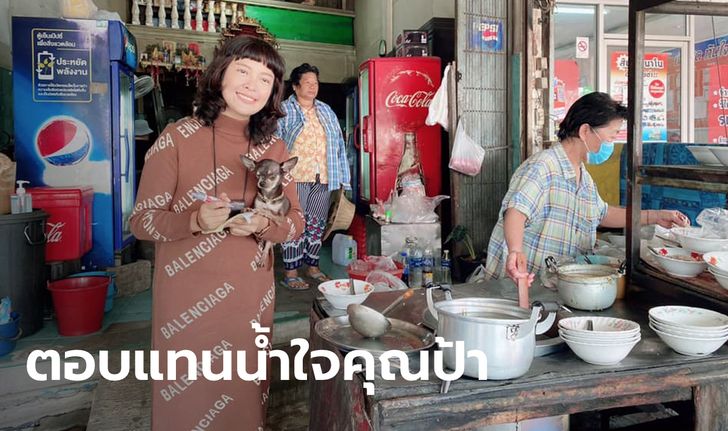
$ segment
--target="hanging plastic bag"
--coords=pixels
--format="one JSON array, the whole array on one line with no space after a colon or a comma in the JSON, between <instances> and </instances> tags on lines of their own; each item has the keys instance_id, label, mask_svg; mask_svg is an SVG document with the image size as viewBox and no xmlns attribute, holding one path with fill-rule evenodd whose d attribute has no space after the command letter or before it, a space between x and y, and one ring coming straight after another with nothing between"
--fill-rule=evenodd
<instances>
[{"instance_id":1,"label":"hanging plastic bag","mask_svg":"<svg viewBox=\"0 0 728 431\"><path fill-rule=\"evenodd\" d=\"M441 83L432 100L428 109L428 115L425 121L425 124L431 126L439 123L447 132L449 130L448 117L448 93L447 89L449 80L448 78L451 66L448 64L444 71Z\"/></svg>"},{"instance_id":2,"label":"hanging plastic bag","mask_svg":"<svg viewBox=\"0 0 728 431\"><path fill-rule=\"evenodd\" d=\"M480 171L484 157L485 151L480 145L476 144L470 136L466 133L462 119L460 120L457 127L452 154L450 159L449 168L466 175L473 176L477 175Z\"/></svg>"}]
</instances>

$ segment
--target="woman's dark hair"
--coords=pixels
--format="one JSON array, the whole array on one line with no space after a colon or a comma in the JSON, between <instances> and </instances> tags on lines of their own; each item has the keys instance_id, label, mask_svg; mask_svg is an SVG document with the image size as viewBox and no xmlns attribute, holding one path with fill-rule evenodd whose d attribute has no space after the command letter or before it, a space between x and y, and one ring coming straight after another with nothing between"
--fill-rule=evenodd
<instances>
[{"instance_id":1,"label":"woman's dark hair","mask_svg":"<svg viewBox=\"0 0 728 431\"><path fill-rule=\"evenodd\" d=\"M256 145L267 142L277 129L277 120L285 115L280 108L284 92L283 77L285 70L285 64L283 59L273 46L260 39L243 36L238 36L226 41L216 48L214 56L201 78L194 104L194 114L205 126L211 126L226 106L226 102L222 96L222 81L226 70L233 61L246 58L262 63L274 73L274 81L271 96L262 110L250 117L248 129L251 141Z\"/></svg>"},{"instance_id":2,"label":"woman's dark hair","mask_svg":"<svg viewBox=\"0 0 728 431\"><path fill-rule=\"evenodd\" d=\"M306 73L314 73L318 81L319 73L319 69L315 66L311 65L307 63L304 63L297 67L292 70L290 76L290 80L292 85L300 85L300 81L302 76Z\"/></svg>"},{"instance_id":3,"label":"woman's dark hair","mask_svg":"<svg viewBox=\"0 0 728 431\"><path fill-rule=\"evenodd\" d=\"M588 124L595 129L603 126L616 119L621 119L626 120L628 115L627 108L618 102L612 99L608 94L601 92L593 92L578 99L570 108L559 126L558 136L559 140L563 140L569 137L578 137L579 129L582 124Z\"/></svg>"}]
</instances>

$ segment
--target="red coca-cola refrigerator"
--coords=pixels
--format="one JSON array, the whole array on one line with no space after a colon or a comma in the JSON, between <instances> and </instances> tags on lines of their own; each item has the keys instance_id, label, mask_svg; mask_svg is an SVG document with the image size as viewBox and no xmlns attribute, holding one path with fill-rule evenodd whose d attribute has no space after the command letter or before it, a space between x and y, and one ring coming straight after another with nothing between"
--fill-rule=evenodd
<instances>
[{"instance_id":1,"label":"red coca-cola refrigerator","mask_svg":"<svg viewBox=\"0 0 728 431\"><path fill-rule=\"evenodd\" d=\"M408 57L404 58L378 58L367 60L359 68L359 170L358 174L359 200L361 204L375 203L377 198L385 202L397 181L398 168L405 148L405 134L414 132L427 195L433 196L441 193L441 126L426 126L425 121L430 103L440 84L440 59L436 57Z\"/></svg>"}]
</instances>

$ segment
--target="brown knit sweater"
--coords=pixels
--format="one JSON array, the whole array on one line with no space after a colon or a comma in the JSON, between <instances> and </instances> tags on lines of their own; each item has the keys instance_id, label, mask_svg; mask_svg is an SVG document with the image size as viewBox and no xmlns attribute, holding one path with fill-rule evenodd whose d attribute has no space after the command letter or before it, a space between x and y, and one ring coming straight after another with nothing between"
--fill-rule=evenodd
<instances>
[{"instance_id":1,"label":"brown knit sweater","mask_svg":"<svg viewBox=\"0 0 728 431\"><path fill-rule=\"evenodd\" d=\"M238 378L235 369L235 351L247 351L246 369L252 373L257 369L257 348L254 343L256 334L250 326L253 321L272 329L275 287L272 267L255 268L254 261L263 248L263 239L278 243L298 237L305 225L292 177L283 190L292 204L284 224L272 224L257 237L237 237L225 232L214 234L193 234L190 229L190 216L202 204L191 197L196 190L214 196L225 192L233 200L244 199L247 205L252 205L257 192L255 175L242 165L239 155L246 154L254 160L272 159L280 162L289 159L285 143L277 138L259 145L250 145L246 131L248 123L221 114L213 127L206 127L191 117L168 126L147 153L134 211L130 220L133 233L140 239L156 241L153 298L153 349L160 351L161 371L166 374L166 351L188 349L196 354L201 365L203 349L213 351L213 371L221 371L222 351L233 350L232 381L206 381L199 372L197 381L188 379L186 359L177 360L177 379L173 381L154 381L152 430L258 430L263 428L268 394L268 382L247 382Z\"/></svg>"}]
</instances>

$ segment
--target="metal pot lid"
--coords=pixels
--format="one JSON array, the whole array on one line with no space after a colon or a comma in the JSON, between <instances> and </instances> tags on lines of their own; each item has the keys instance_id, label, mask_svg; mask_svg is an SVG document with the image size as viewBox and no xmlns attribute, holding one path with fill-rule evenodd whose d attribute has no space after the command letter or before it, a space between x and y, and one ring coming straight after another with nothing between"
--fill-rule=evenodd
<instances>
[{"instance_id":1,"label":"metal pot lid","mask_svg":"<svg viewBox=\"0 0 728 431\"><path fill-rule=\"evenodd\" d=\"M530 319L531 312L516 305L511 305L511 300L496 300L497 302L487 298L462 298L449 301L443 301L435 303L434 306L438 313L455 318L476 322L503 325L517 325L528 323Z\"/></svg>"},{"instance_id":2,"label":"metal pot lid","mask_svg":"<svg viewBox=\"0 0 728 431\"><path fill-rule=\"evenodd\" d=\"M349 323L348 315L323 319L316 323L314 330L320 337L345 351L356 350L365 350L375 354L380 354L389 350L399 350L408 354L429 348L435 343L435 337L433 333L426 329L399 319L389 318L393 328L377 339L366 338L354 330Z\"/></svg>"},{"instance_id":3,"label":"metal pot lid","mask_svg":"<svg viewBox=\"0 0 728 431\"><path fill-rule=\"evenodd\" d=\"M558 275L559 279L569 281L604 281L604 279L610 279L621 275L617 269L607 265L581 264L568 264L558 268Z\"/></svg>"}]
</instances>

